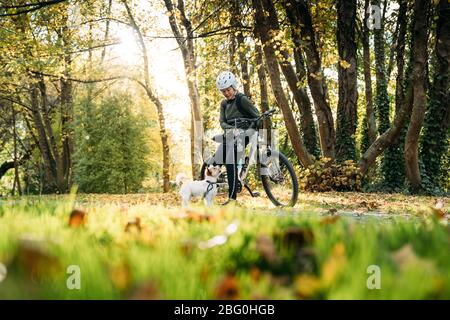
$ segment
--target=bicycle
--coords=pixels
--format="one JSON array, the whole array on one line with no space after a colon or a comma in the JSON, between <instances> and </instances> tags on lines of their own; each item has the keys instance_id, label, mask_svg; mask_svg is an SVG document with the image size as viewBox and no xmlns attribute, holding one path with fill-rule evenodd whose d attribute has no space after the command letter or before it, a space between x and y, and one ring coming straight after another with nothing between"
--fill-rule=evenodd
<instances>
[{"instance_id":1,"label":"bicycle","mask_svg":"<svg viewBox=\"0 0 450 320\"><path fill-rule=\"evenodd\" d=\"M286 156L280 152L272 150L271 146L264 142L263 137L261 137L259 130L256 130L256 156L256 175L262 183L265 193L274 205L279 206L295 206L298 196L298 180L294 168ZM238 188L237 193L242 192L242 185L247 189L252 197L258 197L260 194L251 190L246 179L250 168L249 164L250 158L246 155L244 163L238 163ZM270 117L276 110L272 109L265 112L255 119L241 118L235 119L235 130L258 122L262 119ZM226 172L222 171L217 181L220 186L228 186ZM203 180L205 176L205 171L213 156L203 162L199 179ZM218 136L214 136L213 141L220 142ZM234 148L237 142L235 140Z\"/></svg>"}]
</instances>

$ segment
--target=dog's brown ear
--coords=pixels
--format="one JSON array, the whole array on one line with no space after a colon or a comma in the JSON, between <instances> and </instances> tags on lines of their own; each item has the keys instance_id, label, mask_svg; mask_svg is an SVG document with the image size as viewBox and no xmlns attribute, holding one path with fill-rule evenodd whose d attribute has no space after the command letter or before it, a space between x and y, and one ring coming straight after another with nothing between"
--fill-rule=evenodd
<instances>
[{"instance_id":1,"label":"dog's brown ear","mask_svg":"<svg viewBox=\"0 0 450 320\"><path fill-rule=\"evenodd\" d=\"M208 166L206 173L207 176L212 176L212 172L210 170Z\"/></svg>"}]
</instances>

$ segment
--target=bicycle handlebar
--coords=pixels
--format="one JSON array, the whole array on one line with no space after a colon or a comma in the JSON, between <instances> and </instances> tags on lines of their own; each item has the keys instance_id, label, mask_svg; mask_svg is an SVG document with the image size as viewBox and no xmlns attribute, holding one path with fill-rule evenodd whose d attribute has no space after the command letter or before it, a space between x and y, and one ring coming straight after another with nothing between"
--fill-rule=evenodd
<instances>
[{"instance_id":1,"label":"bicycle handlebar","mask_svg":"<svg viewBox=\"0 0 450 320\"><path fill-rule=\"evenodd\" d=\"M255 122L259 121L262 117L266 118L270 116L277 111L275 110L277 109L271 109L261 114L259 117L255 118L238 118L234 119L235 124L236 123L251 122Z\"/></svg>"}]
</instances>

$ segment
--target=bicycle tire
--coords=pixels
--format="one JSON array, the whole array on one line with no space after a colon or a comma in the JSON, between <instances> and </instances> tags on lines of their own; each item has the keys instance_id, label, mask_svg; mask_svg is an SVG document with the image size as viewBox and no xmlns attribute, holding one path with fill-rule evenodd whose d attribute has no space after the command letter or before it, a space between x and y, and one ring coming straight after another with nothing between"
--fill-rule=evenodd
<instances>
[{"instance_id":1,"label":"bicycle tire","mask_svg":"<svg viewBox=\"0 0 450 320\"><path fill-rule=\"evenodd\" d=\"M290 200L288 204L284 204L277 200L273 194L271 190L270 183L270 177L267 175L261 175L261 180L265 191L268 197L274 205L283 207L284 206L288 206L292 207L296 204L298 197L299 192L298 181L295 171L292 165L285 155L276 151L271 151L271 157L278 155L280 163L282 163L287 169L292 182L292 195Z\"/></svg>"}]
</instances>

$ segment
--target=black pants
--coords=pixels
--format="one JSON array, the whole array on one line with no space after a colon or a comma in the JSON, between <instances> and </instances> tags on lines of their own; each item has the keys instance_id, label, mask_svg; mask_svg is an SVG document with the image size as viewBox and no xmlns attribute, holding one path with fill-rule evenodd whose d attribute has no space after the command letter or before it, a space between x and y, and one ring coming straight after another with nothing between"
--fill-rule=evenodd
<instances>
[{"instance_id":1,"label":"black pants","mask_svg":"<svg viewBox=\"0 0 450 320\"><path fill-rule=\"evenodd\" d=\"M234 147L234 160L233 164L225 164L226 168L228 183L229 188L228 193L229 200L230 199L234 199L234 201L237 197L238 183L239 180L237 174L237 162L238 164L237 157L237 148L235 144Z\"/></svg>"},{"instance_id":2,"label":"black pants","mask_svg":"<svg viewBox=\"0 0 450 320\"><path fill-rule=\"evenodd\" d=\"M209 164L225 164L226 168L229 189L228 191L228 195L230 199L237 199L237 194L239 181L237 169L237 165L240 161L243 165L244 161L245 149L249 142L248 135L247 137L244 132L243 134L237 141L233 139L225 139L225 137L212 158ZM243 150L238 150L238 144L243 144ZM233 147L228 147L229 145L233 145Z\"/></svg>"}]
</instances>

